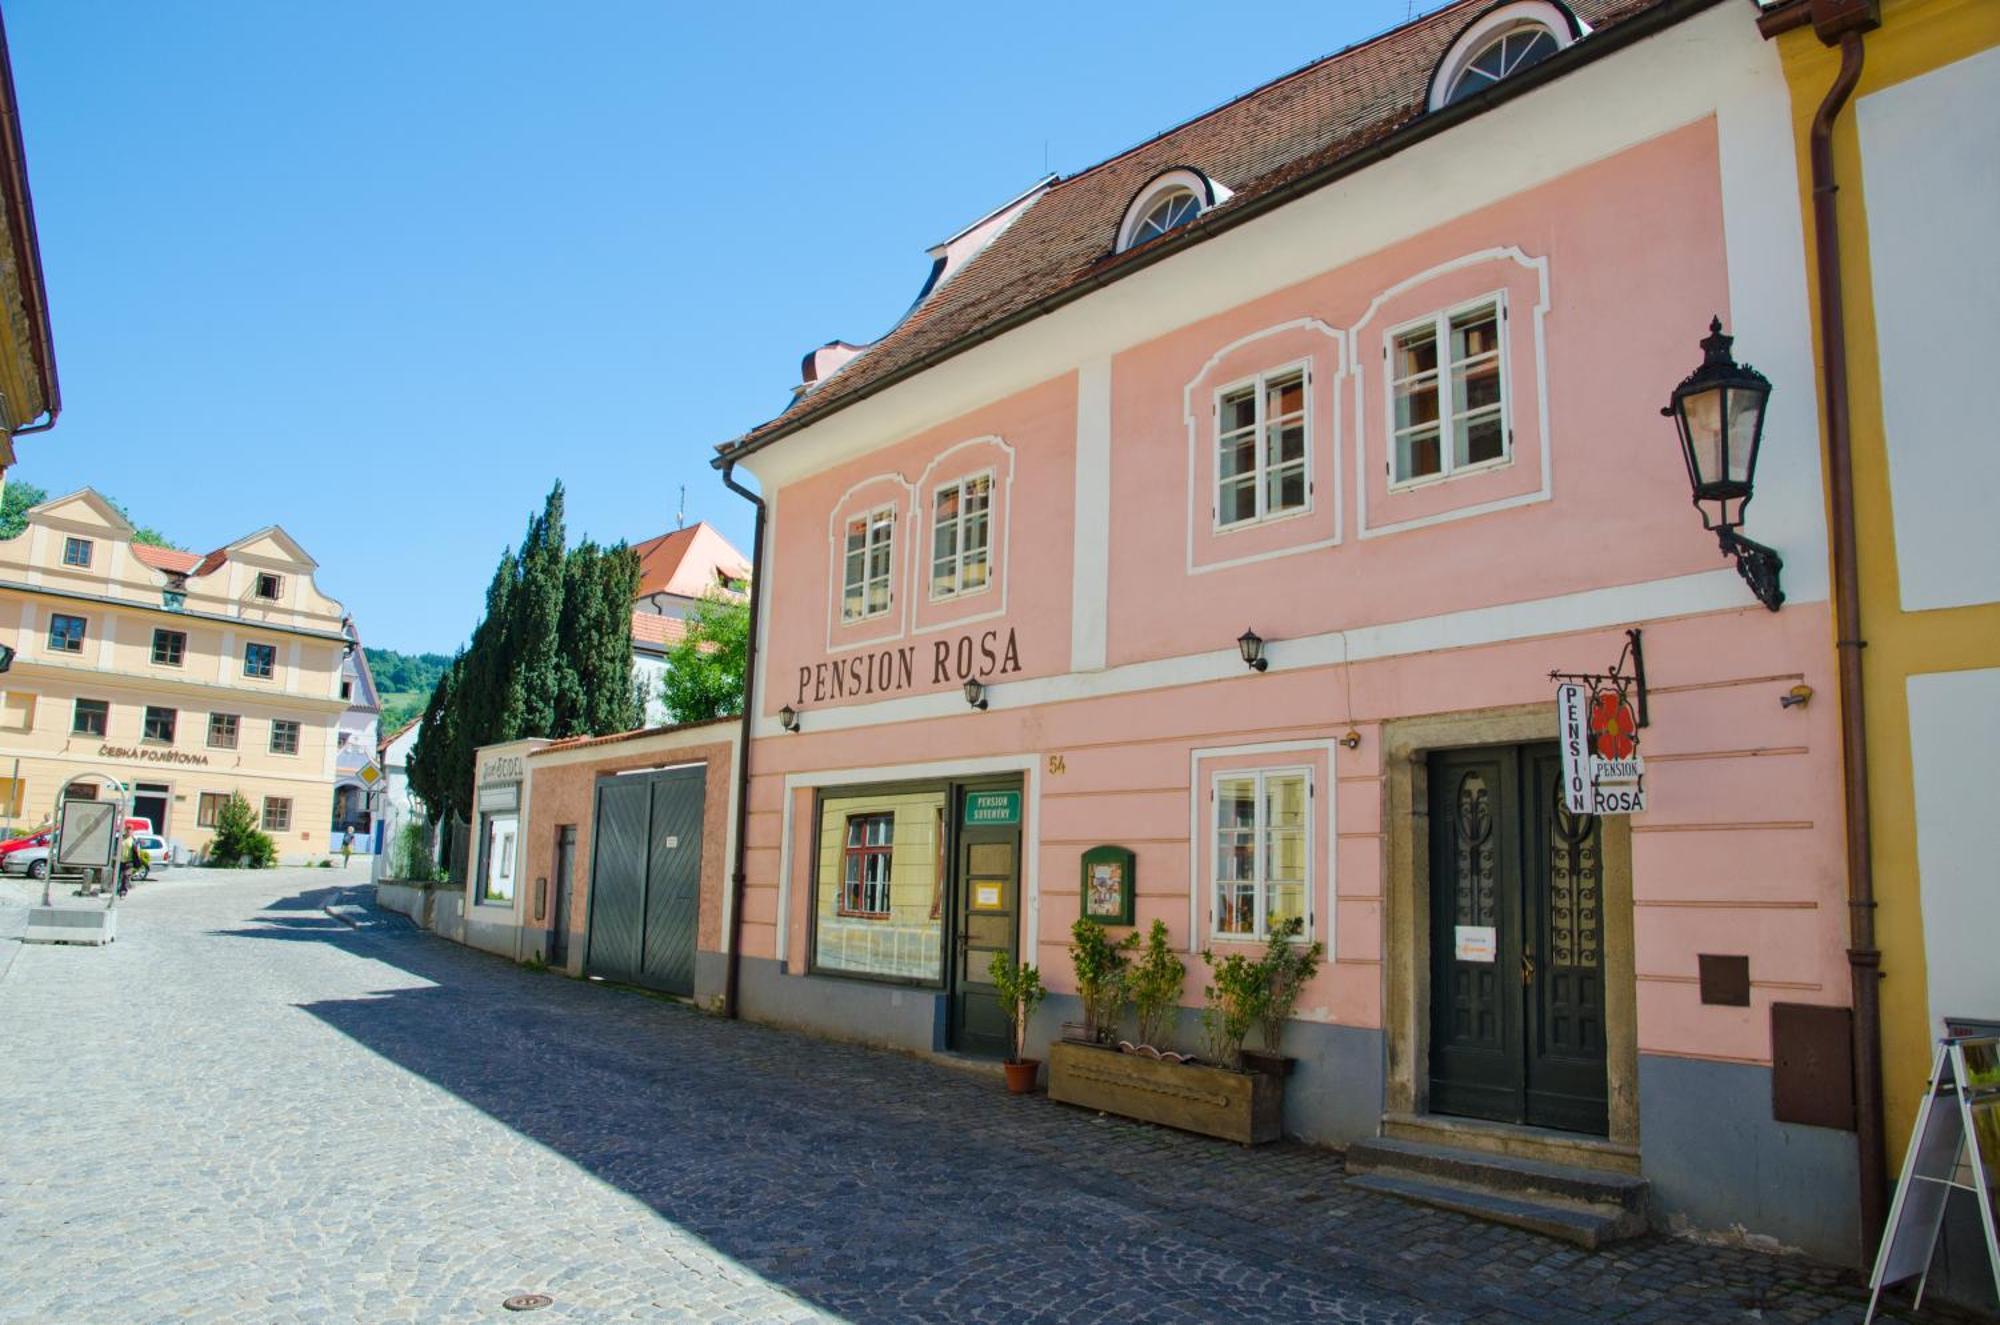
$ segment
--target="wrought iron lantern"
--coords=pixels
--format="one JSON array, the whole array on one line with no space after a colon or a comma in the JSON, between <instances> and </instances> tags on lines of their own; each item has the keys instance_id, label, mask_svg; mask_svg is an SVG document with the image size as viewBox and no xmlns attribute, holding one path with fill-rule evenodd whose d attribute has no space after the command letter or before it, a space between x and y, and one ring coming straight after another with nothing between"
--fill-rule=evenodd
<instances>
[{"instance_id":1,"label":"wrought iron lantern","mask_svg":"<svg viewBox=\"0 0 2000 1325\"><path fill-rule=\"evenodd\" d=\"M1255 671L1262 672L1268 668L1268 660L1264 657L1265 641L1251 629L1247 629L1237 640L1240 655L1246 666Z\"/></svg>"},{"instance_id":2,"label":"wrought iron lantern","mask_svg":"<svg viewBox=\"0 0 2000 1325\"><path fill-rule=\"evenodd\" d=\"M796 733L799 729L799 712L787 705L781 708L778 715L783 729L789 733Z\"/></svg>"},{"instance_id":3,"label":"wrought iron lantern","mask_svg":"<svg viewBox=\"0 0 2000 1325\"><path fill-rule=\"evenodd\" d=\"M963 692L968 705L974 709L983 711L988 708L985 685L979 680L975 678L966 681L963 686Z\"/></svg>"},{"instance_id":4,"label":"wrought iron lantern","mask_svg":"<svg viewBox=\"0 0 2000 1325\"><path fill-rule=\"evenodd\" d=\"M1751 499L1770 381L1749 365L1736 363L1730 351L1734 338L1724 333L1719 316L1711 320L1710 334L1701 341L1705 360L1675 388L1662 414L1675 420L1695 503L1706 528L1716 533L1722 553L1735 559L1737 569L1757 599L1774 612L1785 600L1779 583L1784 561L1774 550L1739 534L1745 508Z\"/></svg>"}]
</instances>

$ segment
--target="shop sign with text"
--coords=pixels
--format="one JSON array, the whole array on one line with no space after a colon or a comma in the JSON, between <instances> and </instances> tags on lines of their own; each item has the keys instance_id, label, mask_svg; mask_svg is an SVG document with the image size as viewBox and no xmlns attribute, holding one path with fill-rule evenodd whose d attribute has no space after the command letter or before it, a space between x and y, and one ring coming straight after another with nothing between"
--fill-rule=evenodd
<instances>
[{"instance_id":1,"label":"shop sign with text","mask_svg":"<svg viewBox=\"0 0 2000 1325\"><path fill-rule=\"evenodd\" d=\"M1565 806L1573 813L1624 815L1645 811L1644 758L1639 754L1637 719L1628 700L1615 688L1593 690L1578 683L1565 683L1557 687L1558 724Z\"/></svg>"},{"instance_id":2,"label":"shop sign with text","mask_svg":"<svg viewBox=\"0 0 2000 1325\"><path fill-rule=\"evenodd\" d=\"M798 668L796 694L792 702L795 707L894 695L918 687L951 685L1018 673L1022 668L1016 632L1010 629L966 633L933 641L881 648Z\"/></svg>"}]
</instances>

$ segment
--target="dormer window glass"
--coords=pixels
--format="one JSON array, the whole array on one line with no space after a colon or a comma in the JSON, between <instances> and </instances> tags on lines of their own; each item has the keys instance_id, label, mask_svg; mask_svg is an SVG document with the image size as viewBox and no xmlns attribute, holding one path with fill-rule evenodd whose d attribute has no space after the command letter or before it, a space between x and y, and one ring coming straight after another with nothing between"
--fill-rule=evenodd
<instances>
[{"instance_id":1,"label":"dormer window glass","mask_svg":"<svg viewBox=\"0 0 2000 1325\"><path fill-rule=\"evenodd\" d=\"M934 501L933 566L931 595L934 600L981 591L990 583L990 529L992 474L974 475L938 488Z\"/></svg>"},{"instance_id":2,"label":"dormer window glass","mask_svg":"<svg viewBox=\"0 0 2000 1325\"><path fill-rule=\"evenodd\" d=\"M1232 196L1228 189L1192 167L1176 167L1153 178L1133 197L1122 219L1115 248L1120 252L1138 247L1186 225L1207 210Z\"/></svg>"},{"instance_id":3,"label":"dormer window glass","mask_svg":"<svg viewBox=\"0 0 2000 1325\"><path fill-rule=\"evenodd\" d=\"M1547 28L1535 23L1526 23L1515 27L1490 40L1464 67L1447 93L1444 104L1449 105L1479 92L1509 76L1542 61L1560 49L1556 37Z\"/></svg>"},{"instance_id":4,"label":"dormer window glass","mask_svg":"<svg viewBox=\"0 0 2000 1325\"><path fill-rule=\"evenodd\" d=\"M89 568L92 562L93 552L93 540L75 537L65 537L62 560L65 567L80 568Z\"/></svg>"},{"instance_id":5,"label":"dormer window glass","mask_svg":"<svg viewBox=\"0 0 2000 1325\"><path fill-rule=\"evenodd\" d=\"M849 520L846 530L841 616L844 622L856 621L887 613L891 602L891 574L895 512L894 507L884 507Z\"/></svg>"},{"instance_id":6,"label":"dormer window glass","mask_svg":"<svg viewBox=\"0 0 2000 1325\"><path fill-rule=\"evenodd\" d=\"M1135 247L1181 226L1194 219L1200 212L1200 201L1191 190L1177 190L1166 195L1153 204L1141 218L1129 245Z\"/></svg>"}]
</instances>

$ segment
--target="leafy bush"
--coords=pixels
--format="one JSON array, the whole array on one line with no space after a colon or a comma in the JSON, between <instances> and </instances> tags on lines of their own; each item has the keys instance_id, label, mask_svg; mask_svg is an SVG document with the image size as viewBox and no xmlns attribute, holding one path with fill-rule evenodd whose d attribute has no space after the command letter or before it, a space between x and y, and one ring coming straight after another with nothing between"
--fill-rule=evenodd
<instances>
[{"instance_id":1,"label":"leafy bush","mask_svg":"<svg viewBox=\"0 0 2000 1325\"><path fill-rule=\"evenodd\" d=\"M1201 956L1211 969L1210 983L1204 989L1205 1004L1202 1014L1203 1056L1220 1066L1239 1067L1242 1044L1249 1030L1261 1021L1270 998L1269 977L1263 959L1253 959L1241 953L1231 953L1218 961L1213 952L1205 948Z\"/></svg>"},{"instance_id":2,"label":"leafy bush","mask_svg":"<svg viewBox=\"0 0 2000 1325\"><path fill-rule=\"evenodd\" d=\"M257 817L248 802L240 793L232 793L218 812L214 835L209 847L208 864L224 868L270 868L277 863L277 851L273 839L259 829Z\"/></svg>"},{"instance_id":3,"label":"leafy bush","mask_svg":"<svg viewBox=\"0 0 2000 1325\"><path fill-rule=\"evenodd\" d=\"M1171 948L1165 923L1155 918L1152 924L1141 956L1127 978L1127 988L1136 1013L1140 1043L1156 1048L1165 1048L1182 992L1186 967Z\"/></svg>"},{"instance_id":4,"label":"leafy bush","mask_svg":"<svg viewBox=\"0 0 2000 1325\"><path fill-rule=\"evenodd\" d=\"M1129 953L1140 941L1135 933L1113 943L1103 925L1082 916L1074 923L1069 951L1084 1011L1086 1038L1096 1043L1110 1043L1117 1038L1125 995L1125 983Z\"/></svg>"},{"instance_id":5,"label":"leafy bush","mask_svg":"<svg viewBox=\"0 0 2000 1325\"><path fill-rule=\"evenodd\" d=\"M1283 1029L1293 1010L1300 991L1316 972L1324 953L1324 946L1319 940L1305 946L1294 941L1303 931L1303 919L1295 916L1281 923L1272 933L1262 963L1267 983L1267 995L1258 1017L1266 1049L1273 1054L1279 1053Z\"/></svg>"},{"instance_id":6,"label":"leafy bush","mask_svg":"<svg viewBox=\"0 0 2000 1325\"><path fill-rule=\"evenodd\" d=\"M989 967L999 998L1009 1015L1011 1027L1009 1061L1017 1063L1025 1061L1024 1056L1027 1030L1035 1008L1044 1000L1047 991L1042 984L1036 966L1025 963L1015 966L1003 952L995 951Z\"/></svg>"},{"instance_id":7,"label":"leafy bush","mask_svg":"<svg viewBox=\"0 0 2000 1325\"><path fill-rule=\"evenodd\" d=\"M424 823L414 821L405 824L398 832L391 857L394 878L411 881L429 881L438 873L432 850L431 830Z\"/></svg>"}]
</instances>

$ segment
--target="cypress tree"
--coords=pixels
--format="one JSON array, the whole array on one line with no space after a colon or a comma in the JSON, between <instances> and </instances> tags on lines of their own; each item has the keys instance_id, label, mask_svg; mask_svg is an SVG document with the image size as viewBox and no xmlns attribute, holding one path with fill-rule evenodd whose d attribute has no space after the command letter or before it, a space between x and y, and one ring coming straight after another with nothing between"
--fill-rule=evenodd
<instances>
[{"instance_id":1,"label":"cypress tree","mask_svg":"<svg viewBox=\"0 0 2000 1325\"><path fill-rule=\"evenodd\" d=\"M506 624L508 661L518 682L519 710L515 725L515 736L552 736L558 733L558 710L566 666L560 641L561 614L566 589L564 489L559 481L548 495L542 515L530 521L518 563L518 575Z\"/></svg>"}]
</instances>

